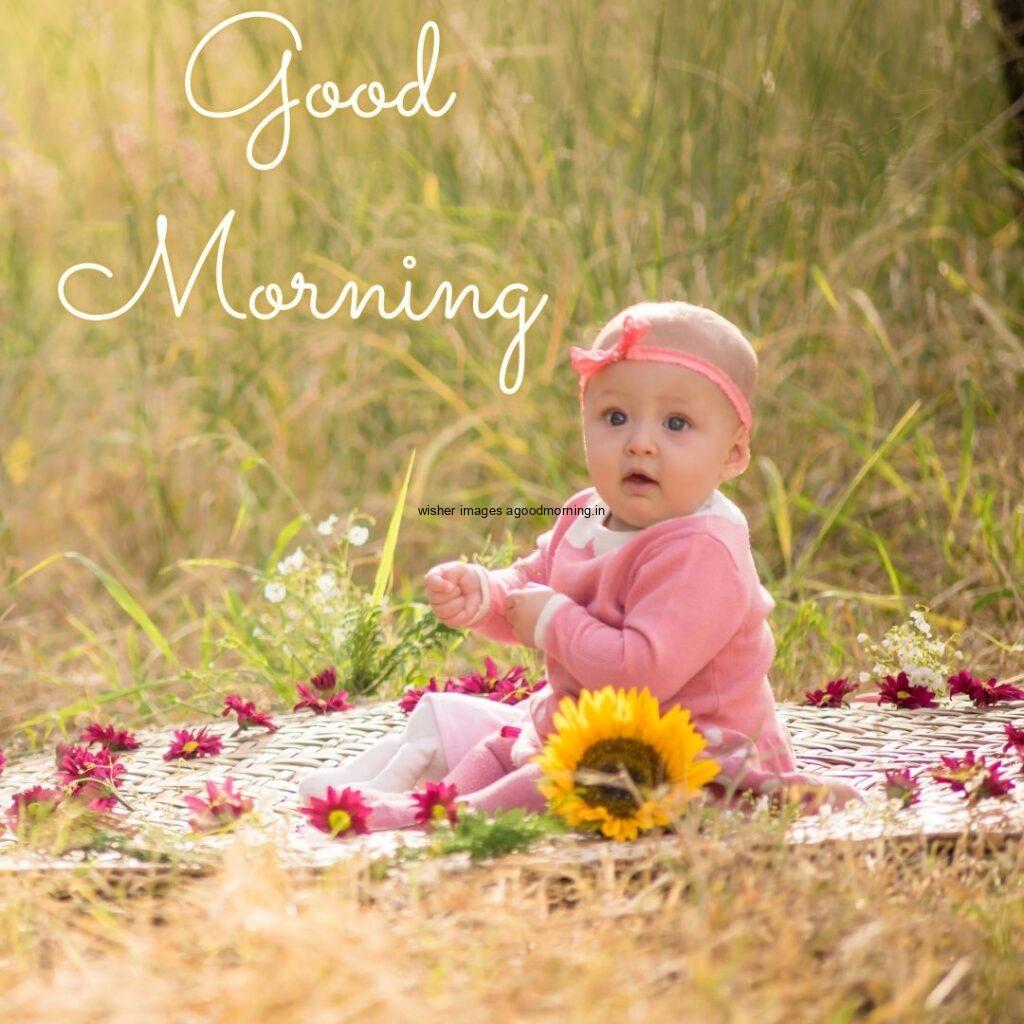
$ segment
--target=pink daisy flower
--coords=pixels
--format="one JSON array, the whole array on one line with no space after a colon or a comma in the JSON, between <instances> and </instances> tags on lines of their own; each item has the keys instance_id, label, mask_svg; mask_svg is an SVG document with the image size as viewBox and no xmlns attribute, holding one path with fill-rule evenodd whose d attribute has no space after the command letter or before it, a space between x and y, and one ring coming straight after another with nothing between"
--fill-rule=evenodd
<instances>
[{"instance_id":1,"label":"pink daisy flower","mask_svg":"<svg viewBox=\"0 0 1024 1024\"><path fill-rule=\"evenodd\" d=\"M188 760L206 756L214 756L222 752L222 741L218 736L208 733L208 726L196 730L188 729L175 730L174 737L169 748L163 756L164 760L184 759Z\"/></svg>"},{"instance_id":2,"label":"pink daisy flower","mask_svg":"<svg viewBox=\"0 0 1024 1024\"><path fill-rule=\"evenodd\" d=\"M459 677L459 682L464 692L472 694L487 694L493 691L498 682L505 679L515 683L525 674L525 666L515 666L503 675L499 671L497 665L491 657L485 657L485 670L484 675L475 670L466 675Z\"/></svg>"},{"instance_id":3,"label":"pink daisy flower","mask_svg":"<svg viewBox=\"0 0 1024 1024\"><path fill-rule=\"evenodd\" d=\"M849 682L844 678L828 681L824 689L817 689L805 691L805 705L823 707L848 707L847 696L858 688L858 684Z\"/></svg>"},{"instance_id":4,"label":"pink daisy flower","mask_svg":"<svg viewBox=\"0 0 1024 1024\"><path fill-rule=\"evenodd\" d=\"M336 669L331 666L312 676L309 681L313 688L317 690L332 690L336 687L338 682Z\"/></svg>"},{"instance_id":5,"label":"pink daisy flower","mask_svg":"<svg viewBox=\"0 0 1024 1024\"><path fill-rule=\"evenodd\" d=\"M486 657L484 674L475 670L456 679L447 679L442 686L433 676L425 688L409 688L398 703L405 713L411 713L426 692L455 692L484 697L509 705L518 703L546 684L546 679L531 684L525 677L526 667L521 665L514 666L505 673L501 673L493 659Z\"/></svg>"},{"instance_id":6,"label":"pink daisy flower","mask_svg":"<svg viewBox=\"0 0 1024 1024\"><path fill-rule=\"evenodd\" d=\"M885 771L885 793L887 798L900 801L903 807L907 807L920 801L920 783L916 777L912 777L909 768L891 769Z\"/></svg>"},{"instance_id":7,"label":"pink daisy flower","mask_svg":"<svg viewBox=\"0 0 1024 1024\"><path fill-rule=\"evenodd\" d=\"M17 793L13 796L9 807L5 813L7 824L11 831L17 834L23 823L28 825L49 815L55 809L62 799L62 793L58 790L37 785Z\"/></svg>"},{"instance_id":8,"label":"pink daisy flower","mask_svg":"<svg viewBox=\"0 0 1024 1024\"><path fill-rule=\"evenodd\" d=\"M79 738L82 743L87 745L98 744L113 752L129 751L139 748L140 744L133 734L128 730L116 728L113 724L103 725L95 722L88 725L82 732Z\"/></svg>"},{"instance_id":9,"label":"pink daisy flower","mask_svg":"<svg viewBox=\"0 0 1024 1024\"><path fill-rule=\"evenodd\" d=\"M988 766L984 755L978 757L972 749L961 759L954 756L942 756L943 767L930 768L930 773L935 780L947 785L955 792L963 793L968 802L973 804L984 798L1002 798L1015 788L1013 781L1000 777L1001 760Z\"/></svg>"},{"instance_id":10,"label":"pink daisy flower","mask_svg":"<svg viewBox=\"0 0 1024 1024\"><path fill-rule=\"evenodd\" d=\"M359 791L346 787L339 792L328 786L324 798L310 797L300 809L311 825L334 838L350 833L366 834L370 831L366 820L372 811Z\"/></svg>"},{"instance_id":11,"label":"pink daisy flower","mask_svg":"<svg viewBox=\"0 0 1024 1024\"><path fill-rule=\"evenodd\" d=\"M1002 700L1024 700L1024 690L1009 684L1000 684L994 677L990 677L987 682L974 678L969 672L962 671L949 678L950 695L966 694L976 706L990 706Z\"/></svg>"},{"instance_id":12,"label":"pink daisy flower","mask_svg":"<svg viewBox=\"0 0 1024 1024\"><path fill-rule=\"evenodd\" d=\"M234 778L227 777L222 787L211 781L206 781L206 799L192 795L184 797L186 805L191 812L190 823L193 830L197 832L213 831L228 826L253 809L253 801L234 790Z\"/></svg>"},{"instance_id":13,"label":"pink daisy flower","mask_svg":"<svg viewBox=\"0 0 1024 1024\"><path fill-rule=\"evenodd\" d=\"M118 756L105 747L93 752L83 746L63 745L58 770L58 779L74 799L87 801L90 809L101 811L109 810L117 805L118 799L114 792L120 785L125 769Z\"/></svg>"},{"instance_id":14,"label":"pink daisy flower","mask_svg":"<svg viewBox=\"0 0 1024 1024\"><path fill-rule=\"evenodd\" d=\"M303 684L296 684L297 691L301 699L293 706L293 711L297 711L302 708L308 708L315 714L323 714L333 712L351 710L353 706L348 699L348 691L343 690L324 698Z\"/></svg>"},{"instance_id":15,"label":"pink daisy flower","mask_svg":"<svg viewBox=\"0 0 1024 1024\"><path fill-rule=\"evenodd\" d=\"M225 698L221 718L235 712L239 729L244 729L252 727L262 727L272 732L276 731L279 727L271 718L268 713L258 711L252 701L245 701L240 696L232 694Z\"/></svg>"},{"instance_id":16,"label":"pink daisy flower","mask_svg":"<svg viewBox=\"0 0 1024 1024\"><path fill-rule=\"evenodd\" d=\"M64 750L58 772L58 780L75 794L84 789L91 793L111 790L120 786L125 769L117 755L104 748L93 752L83 746L72 746Z\"/></svg>"},{"instance_id":17,"label":"pink daisy flower","mask_svg":"<svg viewBox=\"0 0 1024 1024\"><path fill-rule=\"evenodd\" d=\"M969 696L972 689L977 684L977 680L965 669L948 678L951 696L962 694Z\"/></svg>"},{"instance_id":18,"label":"pink daisy flower","mask_svg":"<svg viewBox=\"0 0 1024 1024\"><path fill-rule=\"evenodd\" d=\"M906 673L901 671L896 678L888 674L884 682L879 684L880 698L880 703L891 703L900 708L921 708L938 707L934 691L922 685L912 685Z\"/></svg>"},{"instance_id":19,"label":"pink daisy flower","mask_svg":"<svg viewBox=\"0 0 1024 1024\"><path fill-rule=\"evenodd\" d=\"M439 782L426 782L423 792L413 792L412 797L418 807L415 818L416 823L429 824L447 819L454 826L458 820L458 809L456 805L457 787L453 784L446 784Z\"/></svg>"},{"instance_id":20,"label":"pink daisy flower","mask_svg":"<svg viewBox=\"0 0 1024 1024\"><path fill-rule=\"evenodd\" d=\"M528 680L524 680L520 683L509 679L502 679L497 682L492 692L488 695L488 699L501 703L511 705L517 704L526 699L546 684L544 679L532 684Z\"/></svg>"},{"instance_id":21,"label":"pink daisy flower","mask_svg":"<svg viewBox=\"0 0 1024 1024\"><path fill-rule=\"evenodd\" d=\"M423 688L408 688L399 702L400 708L407 714L411 713L415 708L424 694L428 692L467 692L460 684L451 679L446 680L442 687L435 677L430 677L428 685Z\"/></svg>"},{"instance_id":22,"label":"pink daisy flower","mask_svg":"<svg viewBox=\"0 0 1024 1024\"><path fill-rule=\"evenodd\" d=\"M1024 763L1024 728L1019 728L1009 723L1005 723L1004 730L1008 740L1002 749L1007 752L1012 750Z\"/></svg>"},{"instance_id":23,"label":"pink daisy flower","mask_svg":"<svg viewBox=\"0 0 1024 1024\"><path fill-rule=\"evenodd\" d=\"M482 676L477 670L458 678L464 693L490 695L500 688L501 692L506 693L516 690L521 684L527 687L531 685L525 678L526 666L515 665L502 675L492 657L485 657L485 672Z\"/></svg>"}]
</instances>

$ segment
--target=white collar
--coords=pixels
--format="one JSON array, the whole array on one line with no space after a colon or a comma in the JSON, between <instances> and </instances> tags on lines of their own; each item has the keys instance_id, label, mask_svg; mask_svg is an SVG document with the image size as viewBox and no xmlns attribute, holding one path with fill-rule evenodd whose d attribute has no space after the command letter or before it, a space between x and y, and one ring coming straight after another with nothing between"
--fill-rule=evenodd
<instances>
[{"instance_id":1,"label":"white collar","mask_svg":"<svg viewBox=\"0 0 1024 1024\"><path fill-rule=\"evenodd\" d=\"M617 549L629 541L644 528L631 528L627 530L612 530L603 523L607 512L602 513L597 510L605 507L595 489L585 508L590 514L585 511L575 516L572 524L566 533L565 539L578 549L586 548L592 540L595 556ZM736 523L745 524L746 520L739 508L720 491L715 490L703 505L685 516L674 517L680 519L710 516L720 516Z\"/></svg>"}]
</instances>

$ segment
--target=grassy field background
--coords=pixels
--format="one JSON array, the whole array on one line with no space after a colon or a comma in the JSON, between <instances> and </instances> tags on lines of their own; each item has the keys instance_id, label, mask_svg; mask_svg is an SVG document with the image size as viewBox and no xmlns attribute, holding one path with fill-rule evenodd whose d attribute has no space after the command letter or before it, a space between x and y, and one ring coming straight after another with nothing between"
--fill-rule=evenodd
<instances>
[{"instance_id":1,"label":"grassy field background","mask_svg":"<svg viewBox=\"0 0 1024 1024\"><path fill-rule=\"evenodd\" d=\"M1021 491L1022 284L1014 170L1004 160L1001 80L988 8L952 2L900 5L537 3L518 8L302 3L280 5L305 38L289 78L293 95L328 77L346 89L377 76L393 91L413 76L418 26L433 16L442 30L435 105L455 88L459 98L445 118L312 119L297 110L290 150L279 169L259 174L244 161L245 139L269 105L231 122L203 119L185 103L183 67L200 36L234 9L222 4L14 4L4 28L3 282L0 571L9 582L58 550L86 553L128 588L182 657L198 665L201 625L230 573L173 568L182 559L215 558L260 565L293 515L362 509L386 523L411 451L418 452L408 503L556 504L587 483L566 348L589 340L604 318L640 297L681 298L719 308L754 338L763 365L753 465L729 492L748 513L762 577L778 601L776 687L783 697L858 667L860 629L874 634L917 599L966 626L978 670L1010 674L1020 632L1024 531ZM55 299L59 273L84 260L109 264L115 280L74 292L82 307L110 310L131 294L154 253L156 214L166 213L179 281L227 210L237 210L225 265L228 292L239 306L256 284L302 271L330 294L348 279L400 288L403 254L415 254L424 296L441 280L478 284L486 298L514 279L551 298L528 338L526 383L514 397L497 390L498 366L513 327L497 319L317 321L291 313L264 324L229 319L206 272L180 321L159 278L134 311L95 325L71 317ZM5 593L3 628L4 714L12 723L100 688L143 684L164 667L132 622L81 566L60 562ZM398 593L422 601L421 573L436 561L481 552L488 537L525 551L546 521L429 520L407 512L395 561ZM219 39L198 80L221 109L252 98L276 71L287 32L254 21ZM377 528L361 557L370 564L384 532ZM238 576L241 601L260 597Z\"/></svg>"},{"instance_id":2,"label":"grassy field background","mask_svg":"<svg viewBox=\"0 0 1024 1024\"><path fill-rule=\"evenodd\" d=\"M327 77L346 89L377 76L393 91L413 76L416 35L428 17L440 24L441 52L434 95L459 94L443 120L296 116L290 150L279 169L259 174L244 162L245 141L261 114L230 122L204 120L187 106L181 80L191 48L210 27L239 9L223 2L9 2L0 26L0 581L0 717L9 746L61 724L102 696L127 723L163 722L217 710L220 693L246 686L283 708L282 690L310 666L299 659L240 674L224 637L265 610L261 576L284 541L317 549L316 521L357 510L374 517L369 543L345 556L357 583L370 588L411 452L416 454L394 565L396 602L422 602L421 573L441 559L525 551L548 521L418 517L418 503L556 505L587 483L568 346L588 343L605 318L639 298L678 298L712 306L741 325L756 344L762 367L752 467L727 491L748 513L761 577L777 601L775 689L781 700L868 667L857 634L877 636L920 601L943 630L961 629L970 670L1019 681L1024 640L1024 293L1019 172L1004 157L1006 117L992 12L985 3L615 2L447 3L277 2L304 37L290 76L294 95ZM478 284L486 298L515 280L551 297L527 342L526 381L515 397L499 393L498 366L513 329L501 320L315 322L293 313L264 324L227 318L207 272L179 320L158 280L135 310L113 322L87 325L59 307L55 282L67 266L88 260L110 265L114 281L75 293L82 303L110 309L130 295L152 257L156 215L167 214L175 269L181 278L227 210L237 210L226 262L227 288L239 304L256 284L302 272L331 292L349 280L401 287L403 255L414 254L424 295L441 280ZM973 900L979 916L953 942L994 953L993 999L1012 999L1015 903L988 903L992 883L930 865L919 934L937 934ZM200 85L212 102L235 105L254 95L274 72L287 34L269 27L235 32ZM19 964L83 963L91 947L19 938L32 915L64 912L28 899L4 918L8 948ZM914 1010L951 967L943 951L924 957L909 1011L888 987L840 1005L832 1021L890 1005L889 1020ZM831 867L816 866L815 898L855 929L864 897L829 885ZM139 935L135 907L104 917L88 901L75 912L112 936ZM487 652L524 659L473 640L423 669L448 675ZM719 1019L731 1019L714 986L740 984L742 970L693 977ZM256 978L261 957L216 947L211 954ZM81 561L59 558L21 579L52 554L74 550L108 574L107 585ZM807 1004L800 985L776 990L778 1010ZM293 906L284 881L267 901L267 915ZM840 985L868 985L864 964Z\"/></svg>"}]
</instances>

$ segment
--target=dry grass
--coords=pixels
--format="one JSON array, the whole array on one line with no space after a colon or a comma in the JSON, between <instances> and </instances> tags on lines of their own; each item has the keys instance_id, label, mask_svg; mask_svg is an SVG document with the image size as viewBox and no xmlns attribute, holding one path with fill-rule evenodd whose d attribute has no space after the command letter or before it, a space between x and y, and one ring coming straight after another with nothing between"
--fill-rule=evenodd
<instances>
[{"instance_id":1,"label":"dry grass","mask_svg":"<svg viewBox=\"0 0 1024 1024\"><path fill-rule=\"evenodd\" d=\"M360 858L312 879L279 870L269 849L239 844L214 876L138 891L132 899L89 878L61 885L57 895L39 880L3 880L0 987L10 1019L41 1021L68 1015L90 1023L165 1019L177 1021L501 1020L762 1021L974 1021L1018 1019L1023 1009L1016 961L1022 953L1021 844L1013 843L984 857L968 846L932 851L913 844L884 853L876 848L786 849L749 828L727 837L684 835L674 847L615 868L613 861L583 867L569 852L515 855L491 866L414 864L385 878Z\"/></svg>"}]
</instances>

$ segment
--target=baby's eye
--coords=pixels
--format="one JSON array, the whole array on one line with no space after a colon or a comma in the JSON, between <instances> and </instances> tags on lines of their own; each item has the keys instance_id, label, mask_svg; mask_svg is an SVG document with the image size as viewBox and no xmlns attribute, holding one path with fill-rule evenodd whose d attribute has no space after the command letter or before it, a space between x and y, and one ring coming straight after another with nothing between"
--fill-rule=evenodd
<instances>
[{"instance_id":1,"label":"baby's eye","mask_svg":"<svg viewBox=\"0 0 1024 1024\"><path fill-rule=\"evenodd\" d=\"M604 413L605 417L612 426L616 426L624 424L627 418L625 414L620 410L609 410Z\"/></svg>"},{"instance_id":2,"label":"baby's eye","mask_svg":"<svg viewBox=\"0 0 1024 1024\"><path fill-rule=\"evenodd\" d=\"M688 421L683 417L677 415L673 415L666 420L666 424L671 431L681 431L689 425Z\"/></svg>"}]
</instances>

